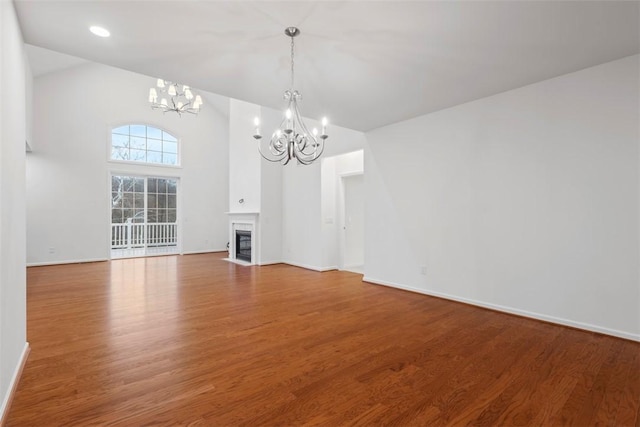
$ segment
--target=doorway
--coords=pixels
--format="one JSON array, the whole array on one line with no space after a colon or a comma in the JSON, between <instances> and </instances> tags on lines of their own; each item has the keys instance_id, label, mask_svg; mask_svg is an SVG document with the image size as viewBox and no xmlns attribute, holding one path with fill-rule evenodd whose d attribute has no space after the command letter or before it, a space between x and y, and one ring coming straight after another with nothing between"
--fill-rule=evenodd
<instances>
[{"instance_id":1,"label":"doorway","mask_svg":"<svg viewBox=\"0 0 640 427\"><path fill-rule=\"evenodd\" d=\"M343 205L342 226L342 269L345 270L363 274L364 264L364 174L358 174L341 176L342 185Z\"/></svg>"},{"instance_id":2,"label":"doorway","mask_svg":"<svg viewBox=\"0 0 640 427\"><path fill-rule=\"evenodd\" d=\"M178 236L178 180L175 178L111 175L111 221L110 244L111 258L124 258L179 253Z\"/></svg>"}]
</instances>

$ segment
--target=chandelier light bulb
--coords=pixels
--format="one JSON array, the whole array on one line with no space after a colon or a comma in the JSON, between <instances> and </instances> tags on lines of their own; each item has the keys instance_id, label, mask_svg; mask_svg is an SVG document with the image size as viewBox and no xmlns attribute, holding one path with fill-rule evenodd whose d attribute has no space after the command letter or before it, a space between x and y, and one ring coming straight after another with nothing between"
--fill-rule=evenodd
<instances>
[{"instance_id":1,"label":"chandelier light bulb","mask_svg":"<svg viewBox=\"0 0 640 427\"><path fill-rule=\"evenodd\" d=\"M255 129L254 134L254 138L257 139L261 139L260 128L260 121L259 117L255 117L254 120Z\"/></svg>"},{"instance_id":2,"label":"chandelier light bulb","mask_svg":"<svg viewBox=\"0 0 640 427\"><path fill-rule=\"evenodd\" d=\"M156 102L157 98L157 92L155 88L151 88L149 92L149 102L154 103L152 102Z\"/></svg>"},{"instance_id":3,"label":"chandelier light bulb","mask_svg":"<svg viewBox=\"0 0 640 427\"><path fill-rule=\"evenodd\" d=\"M167 100L166 98L162 98L161 103L162 106L167 107L168 105Z\"/></svg>"},{"instance_id":4,"label":"chandelier light bulb","mask_svg":"<svg viewBox=\"0 0 640 427\"><path fill-rule=\"evenodd\" d=\"M176 96L177 92L176 93L176 88L174 84L171 84L168 89L167 93L171 96Z\"/></svg>"},{"instance_id":5,"label":"chandelier light bulb","mask_svg":"<svg viewBox=\"0 0 640 427\"><path fill-rule=\"evenodd\" d=\"M177 107L180 111L183 108L184 104L182 102L178 102L177 105Z\"/></svg>"},{"instance_id":6,"label":"chandelier light bulb","mask_svg":"<svg viewBox=\"0 0 640 427\"><path fill-rule=\"evenodd\" d=\"M190 100L193 99L193 95L190 89L187 86L187 88L184 92L186 99Z\"/></svg>"},{"instance_id":7,"label":"chandelier light bulb","mask_svg":"<svg viewBox=\"0 0 640 427\"><path fill-rule=\"evenodd\" d=\"M157 79L157 87L160 88L165 88L165 83L163 79Z\"/></svg>"},{"instance_id":8,"label":"chandelier light bulb","mask_svg":"<svg viewBox=\"0 0 640 427\"><path fill-rule=\"evenodd\" d=\"M314 137L318 135L318 131L317 128L313 128L312 132L314 136Z\"/></svg>"},{"instance_id":9,"label":"chandelier light bulb","mask_svg":"<svg viewBox=\"0 0 640 427\"><path fill-rule=\"evenodd\" d=\"M327 136L326 131L326 127L328 123L328 119L325 117L323 117L322 122L322 132L321 137L324 139L326 139Z\"/></svg>"},{"instance_id":10,"label":"chandelier light bulb","mask_svg":"<svg viewBox=\"0 0 640 427\"><path fill-rule=\"evenodd\" d=\"M287 119L291 119L292 115L292 113L290 109L287 109L285 115Z\"/></svg>"}]
</instances>

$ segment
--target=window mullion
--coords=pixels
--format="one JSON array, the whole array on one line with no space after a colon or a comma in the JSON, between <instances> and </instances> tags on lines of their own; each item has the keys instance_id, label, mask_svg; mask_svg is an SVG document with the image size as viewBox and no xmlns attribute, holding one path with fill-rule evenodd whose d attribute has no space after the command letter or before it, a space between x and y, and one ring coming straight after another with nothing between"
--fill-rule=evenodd
<instances>
[{"instance_id":1,"label":"window mullion","mask_svg":"<svg viewBox=\"0 0 640 427\"><path fill-rule=\"evenodd\" d=\"M148 177L144 176L143 197L143 227L144 249L146 254L148 247L148 228L147 221L148 223L147 214L147 207L148 209L147 201L148 181Z\"/></svg>"}]
</instances>

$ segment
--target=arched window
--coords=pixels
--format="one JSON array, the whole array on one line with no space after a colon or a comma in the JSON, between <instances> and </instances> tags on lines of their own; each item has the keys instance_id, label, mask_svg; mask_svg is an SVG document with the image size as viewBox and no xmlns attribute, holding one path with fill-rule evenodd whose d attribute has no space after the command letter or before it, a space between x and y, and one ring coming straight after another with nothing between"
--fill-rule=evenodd
<instances>
[{"instance_id":1,"label":"arched window","mask_svg":"<svg viewBox=\"0 0 640 427\"><path fill-rule=\"evenodd\" d=\"M176 137L160 129L145 125L135 124L130 124L112 129L111 136L111 159L118 161L125 161L175 166L179 165L178 146L178 141Z\"/></svg>"}]
</instances>

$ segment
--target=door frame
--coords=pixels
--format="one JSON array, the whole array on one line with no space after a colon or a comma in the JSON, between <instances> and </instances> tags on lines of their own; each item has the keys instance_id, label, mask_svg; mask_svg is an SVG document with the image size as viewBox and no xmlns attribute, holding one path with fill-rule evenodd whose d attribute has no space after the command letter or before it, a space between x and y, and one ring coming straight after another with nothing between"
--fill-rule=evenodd
<instances>
[{"instance_id":1,"label":"door frame","mask_svg":"<svg viewBox=\"0 0 640 427\"><path fill-rule=\"evenodd\" d=\"M356 176L363 176L364 180L364 171L358 171L352 172L343 173L338 175L339 180L337 201L338 233L338 270L345 270L346 239L346 214L345 191L345 178L348 178Z\"/></svg>"},{"instance_id":2,"label":"door frame","mask_svg":"<svg viewBox=\"0 0 640 427\"><path fill-rule=\"evenodd\" d=\"M112 176L127 176L145 179L144 187L145 191L145 224L146 222L147 201L146 197L147 193L148 178L156 178L171 179L176 181L176 190L177 194L176 201L176 231L177 235L176 244L176 252L169 254L146 254L146 242L145 245L145 254L134 258L155 256L174 255L183 255L183 245L182 206L181 177L176 175L157 173L150 173L151 171L144 171L118 170L108 170L107 177L107 200L111 201L112 187ZM107 204L107 230L107 243L108 255L107 259L114 259L112 256L112 224L111 222L112 208L109 201Z\"/></svg>"}]
</instances>

